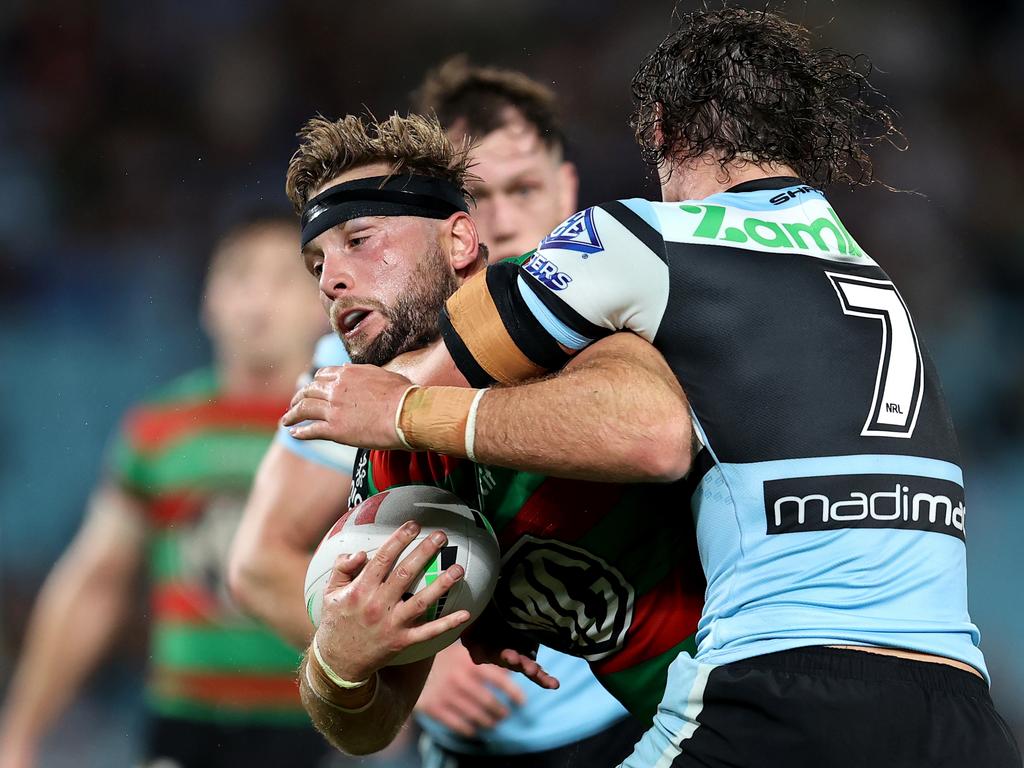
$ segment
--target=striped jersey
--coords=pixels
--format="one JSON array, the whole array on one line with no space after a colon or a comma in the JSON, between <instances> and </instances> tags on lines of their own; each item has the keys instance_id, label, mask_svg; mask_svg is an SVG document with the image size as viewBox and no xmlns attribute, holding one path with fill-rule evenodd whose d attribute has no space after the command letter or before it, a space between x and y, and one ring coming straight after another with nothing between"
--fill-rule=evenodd
<instances>
[{"instance_id":1,"label":"striped jersey","mask_svg":"<svg viewBox=\"0 0 1024 768\"><path fill-rule=\"evenodd\" d=\"M147 698L152 709L160 715L225 723L268 724L309 723L299 701L296 676L299 654L258 623L242 615L229 600L224 576L229 545L239 524L246 496L260 461L288 404L287 400L244 400L220 395L213 371L203 370L179 378L157 396L130 410L116 439L109 467L117 483L145 504L149 532L149 566L152 626Z\"/></svg>"},{"instance_id":2,"label":"striped jersey","mask_svg":"<svg viewBox=\"0 0 1024 768\"><path fill-rule=\"evenodd\" d=\"M602 684L635 716L645 719L653 716L665 687L668 667L679 653L695 651L694 636L702 607L705 583L698 559L693 527L688 517L678 515L669 501L679 490L669 485L622 486L545 477L541 475L481 466L435 454L361 450L353 474L352 504L392 486L414 483L441 485L478 508L491 522L502 549L502 566L492 603L511 626L525 632L545 646L586 659Z\"/></svg>"},{"instance_id":3,"label":"striped jersey","mask_svg":"<svg viewBox=\"0 0 1024 768\"><path fill-rule=\"evenodd\" d=\"M454 359L473 386L520 379L561 366L573 352L617 330L634 331L659 349L684 387L699 443L686 489L671 502L676 514L692 511L709 588L698 635L698 661L715 665L799 646L845 644L901 648L961 660L986 674L977 631L967 611L964 487L957 442L937 375L900 292L877 263L860 248L822 193L792 177L750 181L702 200L656 203L634 198L593 207L572 216L519 263L499 263L452 295L443 318L443 334Z\"/></svg>"},{"instance_id":4,"label":"striped jersey","mask_svg":"<svg viewBox=\"0 0 1024 768\"><path fill-rule=\"evenodd\" d=\"M520 676L514 675L509 679L519 687L525 698L524 704L510 707L509 715L490 728L482 729L473 737L464 737L423 713L415 712L415 719L432 740L449 751L465 755L510 755L546 751L589 737L607 728L627 715L622 706L604 690L591 673L586 661L540 647L537 660L562 683L556 691L543 690ZM305 441L296 439L282 427L275 440L286 449L307 460L331 468L347 477L353 475L353 460L356 450L327 441ZM314 356L312 375L319 367L339 365L350 361L339 336L330 333L318 342ZM354 484L359 489L350 495L350 507L376 492L367 464L368 456L365 452L359 458L359 467ZM427 476L417 476L417 482L428 482ZM438 477L446 474L438 470Z\"/></svg>"}]
</instances>

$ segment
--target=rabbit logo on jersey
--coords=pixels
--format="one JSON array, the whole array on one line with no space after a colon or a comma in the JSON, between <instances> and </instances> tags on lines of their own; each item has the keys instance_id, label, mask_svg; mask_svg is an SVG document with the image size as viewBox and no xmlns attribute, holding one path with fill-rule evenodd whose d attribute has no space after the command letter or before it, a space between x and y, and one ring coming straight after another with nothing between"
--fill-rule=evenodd
<instances>
[{"instance_id":1,"label":"rabbit logo on jersey","mask_svg":"<svg viewBox=\"0 0 1024 768\"><path fill-rule=\"evenodd\" d=\"M572 277L566 273L559 271L556 265L535 253L522 265L526 272L534 277L542 284L554 291L564 290L572 281Z\"/></svg>"},{"instance_id":2,"label":"rabbit logo on jersey","mask_svg":"<svg viewBox=\"0 0 1024 768\"><path fill-rule=\"evenodd\" d=\"M513 627L539 635L549 647L594 661L607 656L621 649L632 620L635 591L618 570L591 553L563 542L523 536L503 559L501 575L492 598L506 621Z\"/></svg>"}]
</instances>

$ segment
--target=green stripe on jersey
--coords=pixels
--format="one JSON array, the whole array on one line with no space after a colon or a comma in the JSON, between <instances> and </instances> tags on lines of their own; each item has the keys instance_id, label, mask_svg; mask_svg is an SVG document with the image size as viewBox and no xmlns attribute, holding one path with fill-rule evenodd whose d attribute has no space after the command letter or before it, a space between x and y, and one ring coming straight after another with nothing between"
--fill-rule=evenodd
<instances>
[{"instance_id":1,"label":"green stripe on jersey","mask_svg":"<svg viewBox=\"0 0 1024 768\"><path fill-rule=\"evenodd\" d=\"M149 558L150 578L155 583L161 583L178 580L182 572L178 532L173 529L160 529L152 531L149 547Z\"/></svg>"},{"instance_id":2,"label":"green stripe on jersey","mask_svg":"<svg viewBox=\"0 0 1024 768\"><path fill-rule=\"evenodd\" d=\"M198 627L162 621L152 632L152 658L156 665L168 668L176 668L192 672L205 671L252 672L262 674L293 673L301 659L297 651L261 627Z\"/></svg>"},{"instance_id":3,"label":"green stripe on jersey","mask_svg":"<svg viewBox=\"0 0 1024 768\"><path fill-rule=\"evenodd\" d=\"M486 467L477 465L476 474L479 495L482 500L482 511L490 521L494 530L500 533L519 513L530 497L547 478L543 475L525 472L518 472L502 468Z\"/></svg>"},{"instance_id":4,"label":"green stripe on jersey","mask_svg":"<svg viewBox=\"0 0 1024 768\"><path fill-rule=\"evenodd\" d=\"M184 488L223 491L248 488L258 465L270 442L270 432L234 431L212 428L205 428L189 434L183 439L168 443L158 455L149 457L136 477L130 479L151 495L167 493Z\"/></svg>"},{"instance_id":5,"label":"green stripe on jersey","mask_svg":"<svg viewBox=\"0 0 1024 768\"><path fill-rule=\"evenodd\" d=\"M652 501L644 497L643 491L626 486L621 497L612 510L581 537L577 545L613 564L629 581L638 594L644 594L662 581L679 562L679 540L674 536L662 535L663 531L649 530L643 533L642 546L624 546L624 536L634 537L636 533L635 527L645 525L644 506ZM688 508L680 504L679 515L691 514ZM624 520L629 521L633 530L623 530Z\"/></svg>"},{"instance_id":6,"label":"green stripe on jersey","mask_svg":"<svg viewBox=\"0 0 1024 768\"><path fill-rule=\"evenodd\" d=\"M668 668L680 653L685 653L691 656L696 653L696 646L693 636L685 641L657 656L618 672L597 675L605 688L627 708L632 715L645 721L653 717L664 694L667 685Z\"/></svg>"},{"instance_id":7,"label":"green stripe on jersey","mask_svg":"<svg viewBox=\"0 0 1024 768\"><path fill-rule=\"evenodd\" d=\"M255 725L306 726L310 725L310 720L304 709L297 705L291 708L248 708L235 710L186 699L173 699L160 697L150 690L147 694L147 705L150 710L162 716L235 725Z\"/></svg>"}]
</instances>

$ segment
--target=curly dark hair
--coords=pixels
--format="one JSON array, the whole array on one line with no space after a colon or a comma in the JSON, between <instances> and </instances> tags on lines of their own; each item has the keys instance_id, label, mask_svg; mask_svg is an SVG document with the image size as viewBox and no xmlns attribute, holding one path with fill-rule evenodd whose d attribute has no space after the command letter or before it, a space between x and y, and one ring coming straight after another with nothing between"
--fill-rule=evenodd
<instances>
[{"instance_id":1,"label":"curly dark hair","mask_svg":"<svg viewBox=\"0 0 1024 768\"><path fill-rule=\"evenodd\" d=\"M669 171L682 162L711 153L723 167L737 158L762 164L787 164L806 182L820 187L837 181L866 186L875 180L868 150L882 141L904 141L895 123L897 114L867 80L873 69L867 57L811 48L809 31L769 10L702 9L681 15L679 26L642 62L631 83L636 104L630 120L645 161L656 168L670 162Z\"/></svg>"}]
</instances>

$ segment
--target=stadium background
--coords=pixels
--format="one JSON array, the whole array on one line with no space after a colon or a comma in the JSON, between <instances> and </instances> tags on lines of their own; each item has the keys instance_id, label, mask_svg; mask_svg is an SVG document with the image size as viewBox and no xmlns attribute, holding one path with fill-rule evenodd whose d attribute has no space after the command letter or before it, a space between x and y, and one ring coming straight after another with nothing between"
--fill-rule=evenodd
<instances>
[{"instance_id":1,"label":"stadium background","mask_svg":"<svg viewBox=\"0 0 1024 768\"><path fill-rule=\"evenodd\" d=\"M317 111L331 117L368 108L379 116L405 105L425 69L462 50L479 62L517 67L553 86L562 98L572 157L581 170L581 205L619 197L657 194L626 128L632 71L668 28L673 1L515 0L362 3L276 0L19 2L0 8L0 364L0 467L0 686L7 681L34 594L46 572L76 529L108 436L124 408L168 377L204 360L207 350L195 317L205 253L219 226L253 204L283 205L283 172L300 122ZM964 450L967 471L971 606L995 682L992 694L1024 743L1024 618L1020 553L1024 540L1024 349L1019 336L1024 324L1024 87L1024 5L1014 0L812 1L785 6L786 14L815 28L826 45L866 52L880 71L875 81L902 113L910 151L881 150L876 167L886 182L921 194L835 191L832 198L862 245L883 262L902 289L942 373ZM138 724L136 687L145 644L129 638L55 733L43 768L126 765Z\"/></svg>"}]
</instances>

